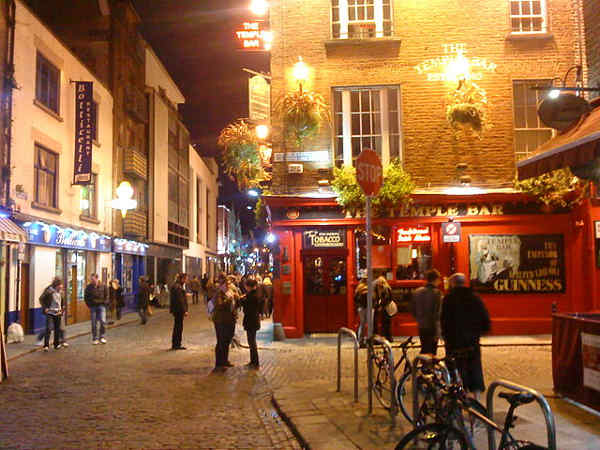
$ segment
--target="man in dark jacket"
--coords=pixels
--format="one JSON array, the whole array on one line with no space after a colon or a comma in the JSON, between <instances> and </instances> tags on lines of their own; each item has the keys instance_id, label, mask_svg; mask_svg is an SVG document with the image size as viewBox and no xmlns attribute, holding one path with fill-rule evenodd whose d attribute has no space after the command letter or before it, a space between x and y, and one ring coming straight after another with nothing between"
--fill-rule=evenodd
<instances>
[{"instance_id":1,"label":"man in dark jacket","mask_svg":"<svg viewBox=\"0 0 600 450\"><path fill-rule=\"evenodd\" d=\"M424 274L427 281L426 286L417 289L413 295L413 311L418 326L421 345L421 353L437 355L438 340L441 332L440 327L441 305L441 293L438 288L441 278L439 273L436 269L431 269Z\"/></svg>"},{"instance_id":2,"label":"man in dark jacket","mask_svg":"<svg viewBox=\"0 0 600 450\"><path fill-rule=\"evenodd\" d=\"M86 287L84 295L84 299L86 304L90 310L93 342L94 345L101 343L106 344L105 334L106 320L106 313L107 295L106 288L100 283L98 275L94 273L91 276L91 281ZM100 322L99 335L98 332L97 322Z\"/></svg>"},{"instance_id":3,"label":"man in dark jacket","mask_svg":"<svg viewBox=\"0 0 600 450\"><path fill-rule=\"evenodd\" d=\"M141 319L141 324L144 325L147 323L147 317L148 307L150 299L150 287L147 278L142 275L139 279L139 287L136 296L138 312Z\"/></svg>"},{"instance_id":4,"label":"man in dark jacket","mask_svg":"<svg viewBox=\"0 0 600 450\"><path fill-rule=\"evenodd\" d=\"M259 362L256 338L256 334L260 327L261 302L258 296L257 285L257 281L253 279L249 279L246 283L247 295L242 301L243 310L244 312L243 325L247 335L247 339L250 351L250 362L248 366L255 369L259 368Z\"/></svg>"},{"instance_id":5,"label":"man in dark jacket","mask_svg":"<svg viewBox=\"0 0 600 450\"><path fill-rule=\"evenodd\" d=\"M170 311L174 318L174 324L172 336L172 350L184 350L187 348L181 345L183 328L183 323L184 317L188 316L188 306L187 297L185 289L185 284L187 281L187 276L184 272L177 275L176 281L172 286L170 290Z\"/></svg>"},{"instance_id":6,"label":"man in dark jacket","mask_svg":"<svg viewBox=\"0 0 600 450\"><path fill-rule=\"evenodd\" d=\"M466 390L475 394L475 398L485 390L481 359L481 353L479 341L481 335L487 333L490 329L490 320L488 312L480 297L473 292L471 288L465 286L466 281L465 274L457 273L449 277L450 291L443 301L441 319L442 334L445 341L447 354L455 356L457 365Z\"/></svg>"}]
</instances>

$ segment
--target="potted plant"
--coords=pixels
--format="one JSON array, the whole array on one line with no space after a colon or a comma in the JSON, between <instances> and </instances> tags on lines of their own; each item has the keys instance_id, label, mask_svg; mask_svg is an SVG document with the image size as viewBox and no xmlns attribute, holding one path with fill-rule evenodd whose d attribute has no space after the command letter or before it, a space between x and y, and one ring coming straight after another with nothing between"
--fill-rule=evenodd
<instances>
[{"instance_id":1,"label":"potted plant","mask_svg":"<svg viewBox=\"0 0 600 450\"><path fill-rule=\"evenodd\" d=\"M488 101L485 91L473 82L461 81L458 88L449 95L447 100L446 115L447 119L451 126L456 131L467 131L471 130L480 138L485 130L491 128L487 116Z\"/></svg>"},{"instance_id":2,"label":"potted plant","mask_svg":"<svg viewBox=\"0 0 600 450\"><path fill-rule=\"evenodd\" d=\"M410 193L414 190L415 186L409 174L403 170L402 164L399 158L395 158L384 168L383 177L383 184L378 194L373 201L374 212L377 217L393 217L395 211L399 211L405 206L411 203Z\"/></svg>"},{"instance_id":3,"label":"potted plant","mask_svg":"<svg viewBox=\"0 0 600 450\"><path fill-rule=\"evenodd\" d=\"M515 181L515 187L516 189L534 196L541 205L541 210L548 213L561 208L570 208L580 203L584 197L586 188L589 183L583 182L573 175L571 171L567 168L563 168L521 181Z\"/></svg>"},{"instance_id":4,"label":"potted plant","mask_svg":"<svg viewBox=\"0 0 600 450\"><path fill-rule=\"evenodd\" d=\"M353 167L344 166L340 168L334 168L334 176L331 185L333 190L338 194L337 201L344 211L356 218L357 213L364 209L366 199L362 190L357 181L356 174L356 169Z\"/></svg>"},{"instance_id":5,"label":"potted plant","mask_svg":"<svg viewBox=\"0 0 600 450\"><path fill-rule=\"evenodd\" d=\"M287 93L278 103L275 108L282 120L284 129L285 136L293 139L296 145L300 148L305 139L317 134L323 122L329 120L328 107L324 99L320 94L298 90L296 91Z\"/></svg>"}]
</instances>

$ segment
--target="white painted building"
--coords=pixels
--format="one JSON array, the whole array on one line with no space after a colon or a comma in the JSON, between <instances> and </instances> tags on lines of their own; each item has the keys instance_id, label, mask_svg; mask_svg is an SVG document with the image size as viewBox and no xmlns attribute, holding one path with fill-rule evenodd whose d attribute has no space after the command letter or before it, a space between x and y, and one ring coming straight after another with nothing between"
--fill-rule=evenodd
<instances>
[{"instance_id":1,"label":"white painted building","mask_svg":"<svg viewBox=\"0 0 600 450\"><path fill-rule=\"evenodd\" d=\"M109 202L113 195L112 185L113 100L109 91L66 46L61 43L39 19L18 0L16 4L15 59L15 78L18 88L13 91L11 196L14 200L15 218L27 232L28 243L18 251L11 252L11 281L8 308L8 322L19 319L28 331L39 329L45 324L37 298L56 275L64 279L68 306L68 323L89 319L89 312L83 301L83 290L92 272L108 279L112 272L111 243L111 210ZM94 138L92 166L93 183L89 188L73 185L75 138L75 85L72 81L93 81L97 133Z\"/></svg>"}]
</instances>

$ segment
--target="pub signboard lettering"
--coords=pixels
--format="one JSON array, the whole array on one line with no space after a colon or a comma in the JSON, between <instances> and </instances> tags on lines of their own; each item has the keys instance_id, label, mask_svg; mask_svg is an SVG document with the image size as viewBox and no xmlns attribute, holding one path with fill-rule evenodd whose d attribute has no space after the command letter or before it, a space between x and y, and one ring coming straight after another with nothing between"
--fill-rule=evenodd
<instances>
[{"instance_id":1,"label":"pub signboard lettering","mask_svg":"<svg viewBox=\"0 0 600 450\"><path fill-rule=\"evenodd\" d=\"M93 82L76 81L76 87L75 110L75 146L74 173L73 184L80 185L87 185L91 183L92 163L92 143L94 135L95 121L93 103Z\"/></svg>"},{"instance_id":2,"label":"pub signboard lettering","mask_svg":"<svg viewBox=\"0 0 600 450\"><path fill-rule=\"evenodd\" d=\"M112 240L111 237L93 232L73 229L43 222L26 222L21 225L26 229L28 238L28 243L33 244L46 246L105 252L110 252Z\"/></svg>"},{"instance_id":3,"label":"pub signboard lettering","mask_svg":"<svg viewBox=\"0 0 600 450\"><path fill-rule=\"evenodd\" d=\"M472 286L476 291L491 293L560 293L565 292L566 284L565 279L564 246L562 235L469 235L470 263L470 277Z\"/></svg>"},{"instance_id":4,"label":"pub signboard lettering","mask_svg":"<svg viewBox=\"0 0 600 450\"><path fill-rule=\"evenodd\" d=\"M303 249L315 249L338 248L345 248L346 244L345 239L345 229L339 229L335 230L309 230L303 232Z\"/></svg>"}]
</instances>

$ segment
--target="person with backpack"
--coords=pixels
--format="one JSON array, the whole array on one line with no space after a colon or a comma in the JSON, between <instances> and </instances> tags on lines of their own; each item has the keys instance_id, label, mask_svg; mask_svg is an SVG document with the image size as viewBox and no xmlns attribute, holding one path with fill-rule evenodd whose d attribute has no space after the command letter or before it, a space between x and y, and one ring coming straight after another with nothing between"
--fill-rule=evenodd
<instances>
[{"instance_id":1,"label":"person with backpack","mask_svg":"<svg viewBox=\"0 0 600 450\"><path fill-rule=\"evenodd\" d=\"M40 298L42 309L46 317L46 328L44 334L44 351L49 351L49 342L50 334L54 329L54 348L58 350L62 346L61 342L62 334L61 321L64 310L64 304L61 291L62 291L63 282L60 278L56 277L49 286L45 289Z\"/></svg>"}]
</instances>

